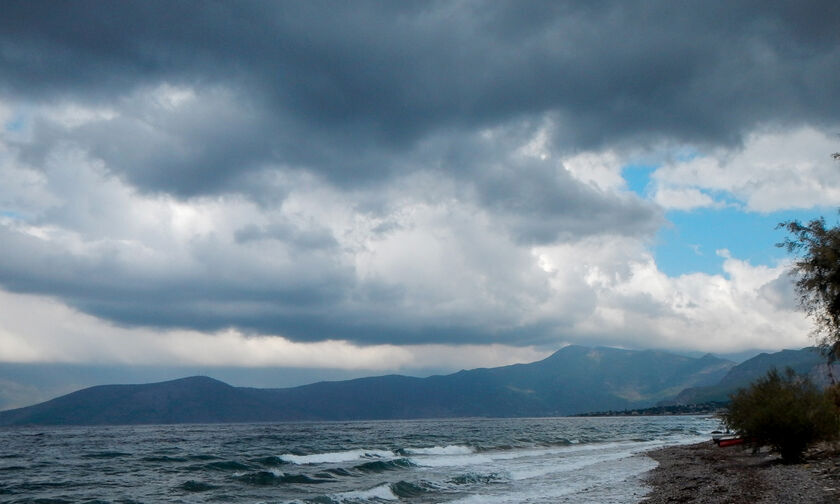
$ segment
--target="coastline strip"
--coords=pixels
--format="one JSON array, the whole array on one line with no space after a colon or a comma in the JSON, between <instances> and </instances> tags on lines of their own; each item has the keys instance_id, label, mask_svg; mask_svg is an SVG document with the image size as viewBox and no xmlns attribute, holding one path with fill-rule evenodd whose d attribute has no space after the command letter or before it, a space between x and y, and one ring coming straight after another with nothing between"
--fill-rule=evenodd
<instances>
[{"instance_id":1,"label":"coastline strip","mask_svg":"<svg viewBox=\"0 0 840 504\"><path fill-rule=\"evenodd\" d=\"M840 502L840 459L837 448L824 446L810 451L804 464L782 465L779 457L763 452L754 455L751 450L738 446L721 448L709 441L697 444L666 447L648 452L648 456L658 462L659 466L650 471L645 478L645 483L652 487L651 492L639 502L644 504L687 503L695 504L742 503L754 503L765 504L778 503L827 504Z\"/></svg>"}]
</instances>

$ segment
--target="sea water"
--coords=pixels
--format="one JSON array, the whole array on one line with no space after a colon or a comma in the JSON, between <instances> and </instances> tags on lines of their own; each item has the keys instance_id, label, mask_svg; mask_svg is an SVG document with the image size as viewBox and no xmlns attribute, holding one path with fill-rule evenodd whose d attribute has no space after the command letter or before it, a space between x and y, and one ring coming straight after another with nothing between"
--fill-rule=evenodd
<instances>
[{"instance_id":1,"label":"sea water","mask_svg":"<svg viewBox=\"0 0 840 504\"><path fill-rule=\"evenodd\" d=\"M472 419L309 423L0 428L0 502L103 503L209 502L346 504L374 503L636 503L647 493L641 477L656 465L644 452L658 447L706 440L719 422L710 416L664 417L549 418L531 419Z\"/></svg>"}]
</instances>

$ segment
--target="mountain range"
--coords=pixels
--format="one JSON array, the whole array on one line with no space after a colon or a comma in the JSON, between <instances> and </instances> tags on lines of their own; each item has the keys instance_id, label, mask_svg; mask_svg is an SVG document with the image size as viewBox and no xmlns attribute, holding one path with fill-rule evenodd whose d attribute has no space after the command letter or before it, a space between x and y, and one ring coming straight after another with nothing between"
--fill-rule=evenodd
<instances>
[{"instance_id":1,"label":"mountain range","mask_svg":"<svg viewBox=\"0 0 840 504\"><path fill-rule=\"evenodd\" d=\"M710 402L726 402L729 396L740 388L746 387L755 380L766 374L772 367L780 370L790 368L800 375L808 376L811 381L821 387L827 386L830 382L830 375L825 357L815 348L806 348L799 350L784 350L774 353L762 353L734 367L717 384L687 388L671 399L660 402L660 405L679 405L696 404ZM840 363L835 363L831 369L831 373L836 377L840 378Z\"/></svg>"},{"instance_id":2,"label":"mountain range","mask_svg":"<svg viewBox=\"0 0 840 504\"><path fill-rule=\"evenodd\" d=\"M818 353L808 349L760 355L739 365L711 355L696 358L655 351L637 351L603 347L593 348L572 345L565 347L543 360L533 363L461 371L453 374L421 378L393 375L320 383L281 389L235 387L207 377L194 377L142 385L107 385L91 387L32 406L0 412L0 425L22 425L45 424L71 425L249 422L467 417L561 416L596 411L628 409L709 397L725 392L727 387L766 372L768 366L796 360L802 370L821 359Z\"/></svg>"}]
</instances>

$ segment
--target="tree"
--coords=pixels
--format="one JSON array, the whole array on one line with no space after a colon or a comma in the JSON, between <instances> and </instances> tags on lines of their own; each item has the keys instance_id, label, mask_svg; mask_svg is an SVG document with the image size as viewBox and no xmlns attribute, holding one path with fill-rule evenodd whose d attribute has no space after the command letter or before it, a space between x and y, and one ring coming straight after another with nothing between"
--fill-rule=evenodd
<instances>
[{"instance_id":1,"label":"tree","mask_svg":"<svg viewBox=\"0 0 840 504\"><path fill-rule=\"evenodd\" d=\"M789 367L783 377L775 368L765 376L757 380L748 389L741 389L731 396L731 402L726 413L722 415L724 423L730 428L747 438L756 446L770 446L772 450L779 453L785 463L798 462L809 445L817 441L835 439L840 428L837 410L829 398L806 378L797 376Z\"/></svg>"},{"instance_id":2,"label":"tree","mask_svg":"<svg viewBox=\"0 0 840 504\"><path fill-rule=\"evenodd\" d=\"M825 351L830 363L840 358L840 227L827 227L823 217L811 221L806 225L794 220L780 223L777 227L786 229L791 235L777 245L798 256L792 267L792 272L796 277L796 288L801 306L815 322L815 336ZM840 158L840 152L836 156Z\"/></svg>"}]
</instances>

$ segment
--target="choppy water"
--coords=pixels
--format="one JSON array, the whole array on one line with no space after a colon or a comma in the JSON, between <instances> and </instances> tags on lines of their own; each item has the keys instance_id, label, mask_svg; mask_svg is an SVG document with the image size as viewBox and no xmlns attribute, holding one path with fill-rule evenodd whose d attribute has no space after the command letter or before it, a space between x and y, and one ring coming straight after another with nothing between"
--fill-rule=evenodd
<instances>
[{"instance_id":1,"label":"choppy water","mask_svg":"<svg viewBox=\"0 0 840 504\"><path fill-rule=\"evenodd\" d=\"M542 503L635 503L646 493L638 478L656 464L643 454L654 447L705 440L719 422L709 417L637 417L629 418L480 419L322 423L87 427L15 428L0 429L0 502L106 503L205 502L258 503Z\"/></svg>"}]
</instances>

